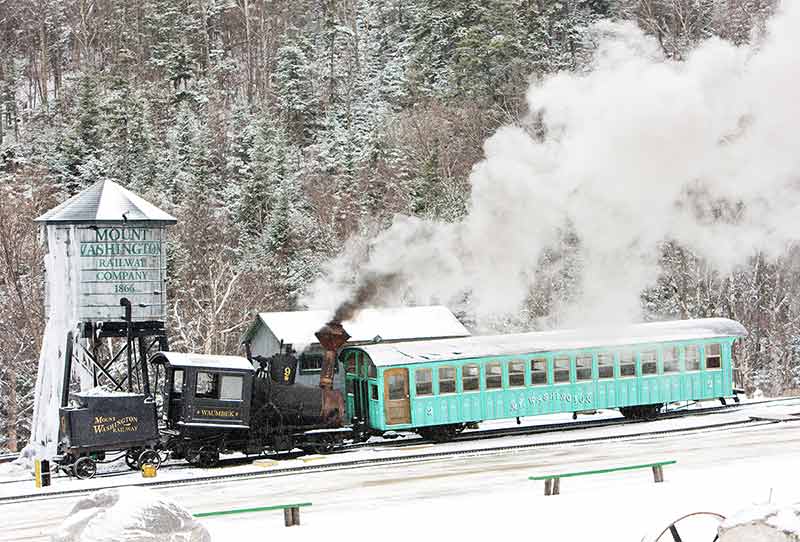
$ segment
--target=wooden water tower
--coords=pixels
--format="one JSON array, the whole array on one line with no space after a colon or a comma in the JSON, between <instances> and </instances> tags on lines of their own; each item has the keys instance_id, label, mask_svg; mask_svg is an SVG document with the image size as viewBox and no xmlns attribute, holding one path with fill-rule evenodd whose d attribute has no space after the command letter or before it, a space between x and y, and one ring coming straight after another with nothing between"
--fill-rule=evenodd
<instances>
[{"instance_id":1,"label":"wooden water tower","mask_svg":"<svg viewBox=\"0 0 800 542\"><path fill-rule=\"evenodd\" d=\"M146 360L150 350L167 350L166 319L166 226L176 223L176 219L113 181L105 180L97 183L36 219L46 228L48 241L66 249L67 269L47 270L51 273L70 273L71 298L79 336L73 340L71 330L66 339L65 363L66 371L63 381L62 404L67 402L72 360L78 361L91 376L95 386L102 384L114 390L141 391L149 395L149 387ZM63 292L48 291L48 304Z\"/></svg>"}]
</instances>

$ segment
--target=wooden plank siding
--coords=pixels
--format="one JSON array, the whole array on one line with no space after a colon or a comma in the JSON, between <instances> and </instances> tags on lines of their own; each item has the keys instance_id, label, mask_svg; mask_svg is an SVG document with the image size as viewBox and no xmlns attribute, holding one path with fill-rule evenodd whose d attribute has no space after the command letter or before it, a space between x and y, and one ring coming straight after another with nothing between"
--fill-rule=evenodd
<instances>
[{"instance_id":1,"label":"wooden plank siding","mask_svg":"<svg viewBox=\"0 0 800 542\"><path fill-rule=\"evenodd\" d=\"M598 348L560 352L534 353L524 356L495 356L428 363L377 367L375 378L365 378L369 385L377 387L377 400L370 393L369 402L370 427L379 430L400 429L508 418L531 416L587 410L728 397L733 394L732 385L731 348L735 337L724 337L714 339L637 345L633 347ZM406 424L386 425L384 403L384 372L398 368L408 369L408 378L411 423ZM480 366L480 389L476 391L463 391L463 366L475 364ZM454 367L456 371L456 393L440 393L438 371L442 367ZM486 367L491 362L502 362L502 389L487 389ZM554 383L554 358L570 356L570 382ZM547 359L547 384L533 385L531 375L531 359L542 358ZM422 370L432 370L432 395L418 396L416 392L415 373ZM524 386L509 387L509 361L525 361ZM591 380L576 381L576 358L579 354L592 356ZM720 343L721 368L706 370L704 345ZM602 353L613 353L614 378L599 379L598 355ZM668 347L678 347L679 372L664 373L663 350ZM634 376L620 376L620 351L634 351L636 367ZM656 351L657 374L643 376L641 352ZM689 346L698 346L699 370L686 372L685 349ZM355 350L359 354L357 375L348 378L364 380L370 360L366 354ZM353 414L353 396L349 393L346 400L349 417Z\"/></svg>"}]
</instances>

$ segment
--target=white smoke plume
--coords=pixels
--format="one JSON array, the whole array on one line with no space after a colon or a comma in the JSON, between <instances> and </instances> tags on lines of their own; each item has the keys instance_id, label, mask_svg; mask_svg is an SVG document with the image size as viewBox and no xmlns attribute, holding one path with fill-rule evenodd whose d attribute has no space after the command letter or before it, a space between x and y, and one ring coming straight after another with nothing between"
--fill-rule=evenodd
<instances>
[{"instance_id":1,"label":"white smoke plume","mask_svg":"<svg viewBox=\"0 0 800 542\"><path fill-rule=\"evenodd\" d=\"M800 2L787 2L769 23L767 36L758 43L742 48L716 38L705 41L682 61L664 59L655 41L631 24L603 23L594 28L599 44L591 69L585 73L561 73L533 84L526 95L532 116L520 126L502 127L484 143L485 158L471 171L471 196L467 215L460 223L448 224L401 216L370 242L368 259L359 266L358 274L400 273L407 291L387 292L389 304L405 293L417 303L441 302L455 305L469 293L470 307L479 318L515 312L525 300L533 281L532 274L545 251L556 244L566 224L580 238L582 297L573 308L571 324L637 320L640 316L640 292L656 280L659 242L672 239L688 247L725 273L759 250L769 255L780 254L799 232L795 224L800 202L800 61ZM353 257L355 245L330 264L327 274L314 285L305 301L308 306L333 308L352 292ZM725 220L713 219L722 202L727 211Z\"/></svg>"}]
</instances>

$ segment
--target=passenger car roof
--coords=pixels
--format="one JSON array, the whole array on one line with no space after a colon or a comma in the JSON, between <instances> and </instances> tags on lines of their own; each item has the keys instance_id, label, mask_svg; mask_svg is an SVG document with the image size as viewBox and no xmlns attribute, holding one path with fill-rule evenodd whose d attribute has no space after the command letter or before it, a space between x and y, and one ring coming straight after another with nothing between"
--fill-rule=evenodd
<instances>
[{"instance_id":1,"label":"passenger car roof","mask_svg":"<svg viewBox=\"0 0 800 542\"><path fill-rule=\"evenodd\" d=\"M496 356L520 355L532 353L571 350L600 347L613 347L664 342L746 336L747 332L741 324L733 320L722 318L711 318L638 324L627 326L564 330L504 335L482 336L397 343L385 343L348 347L344 350L360 350L367 353L376 366L389 366Z\"/></svg>"},{"instance_id":2,"label":"passenger car roof","mask_svg":"<svg viewBox=\"0 0 800 542\"><path fill-rule=\"evenodd\" d=\"M192 367L206 369L231 370L255 372L254 366L245 358L238 356L212 355L189 353L167 352L163 351L155 354L151 359L151 363L166 363L173 367L186 368Z\"/></svg>"}]
</instances>

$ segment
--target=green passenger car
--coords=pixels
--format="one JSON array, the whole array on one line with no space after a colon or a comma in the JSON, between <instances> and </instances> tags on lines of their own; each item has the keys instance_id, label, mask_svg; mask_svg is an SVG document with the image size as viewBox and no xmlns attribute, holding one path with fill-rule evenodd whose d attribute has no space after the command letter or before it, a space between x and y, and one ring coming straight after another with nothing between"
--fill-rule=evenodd
<instances>
[{"instance_id":1,"label":"green passenger car","mask_svg":"<svg viewBox=\"0 0 800 542\"><path fill-rule=\"evenodd\" d=\"M718 318L667 322L648 323L612 329L572 330L354 346L343 349L340 356L346 370L346 409L351 421L373 433L381 433L388 430L410 430L438 440L447 440L470 423L487 420L601 409L619 409L626 417L651 417L665 404L677 401L733 397L732 349L736 341L747 334L745 328L736 321Z\"/></svg>"}]
</instances>

